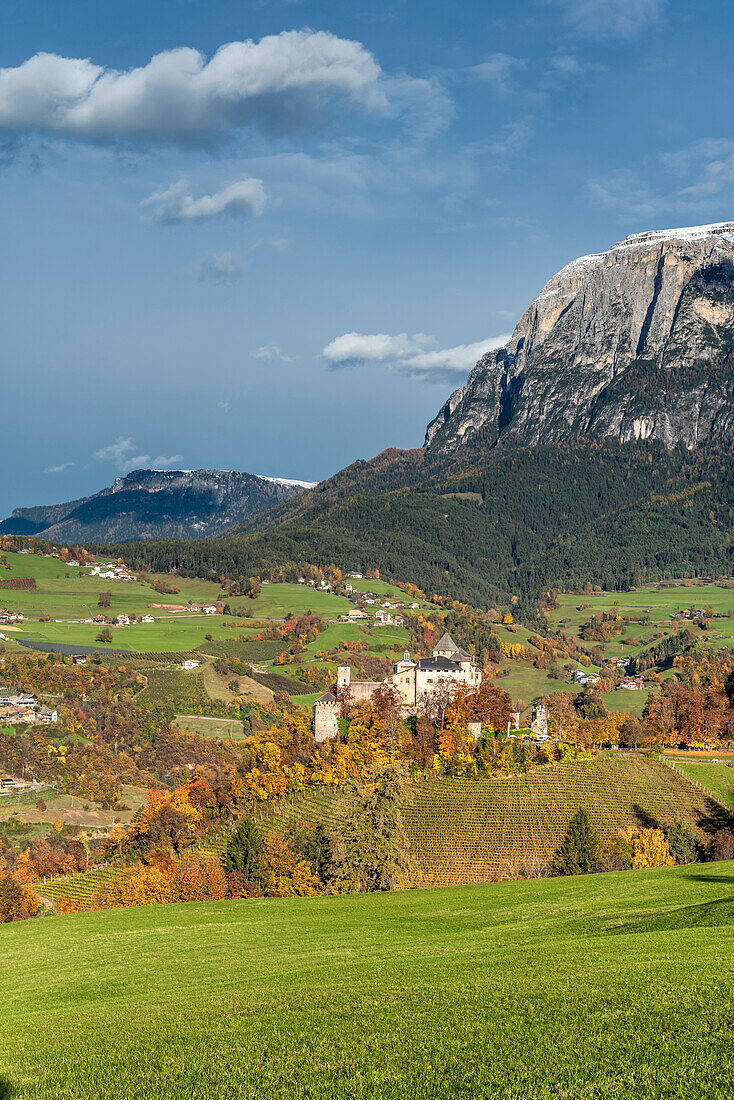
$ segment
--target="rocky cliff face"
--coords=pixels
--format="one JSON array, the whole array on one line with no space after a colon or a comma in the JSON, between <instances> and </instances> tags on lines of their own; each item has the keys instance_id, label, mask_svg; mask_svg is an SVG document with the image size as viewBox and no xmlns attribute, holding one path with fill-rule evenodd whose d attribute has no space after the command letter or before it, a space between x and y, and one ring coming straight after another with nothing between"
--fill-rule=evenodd
<instances>
[{"instance_id":1,"label":"rocky cliff face","mask_svg":"<svg viewBox=\"0 0 734 1100\"><path fill-rule=\"evenodd\" d=\"M559 441L584 433L598 433L623 440L656 438L671 446L680 440L688 446L734 431L734 221L704 227L635 234L606 252L577 259L552 278L522 317L506 347L486 354L473 369L465 386L454 392L427 429L426 442L435 451L451 451L480 432L491 441L507 433L528 444Z\"/></svg>"},{"instance_id":2,"label":"rocky cliff face","mask_svg":"<svg viewBox=\"0 0 734 1100\"><path fill-rule=\"evenodd\" d=\"M142 538L197 538L218 534L250 517L291 499L306 488L305 483L289 483L240 472L210 470L180 471L139 470L116 479L111 486L92 496L63 504L14 510L11 517L0 524L0 534L36 535L56 542L123 541Z\"/></svg>"}]
</instances>

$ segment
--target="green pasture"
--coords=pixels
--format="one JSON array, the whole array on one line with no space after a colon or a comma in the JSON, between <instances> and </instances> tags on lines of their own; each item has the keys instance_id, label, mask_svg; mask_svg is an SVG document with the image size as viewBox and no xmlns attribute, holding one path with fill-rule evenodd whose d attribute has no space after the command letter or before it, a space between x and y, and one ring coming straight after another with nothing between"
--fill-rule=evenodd
<instances>
[{"instance_id":1,"label":"green pasture","mask_svg":"<svg viewBox=\"0 0 734 1100\"><path fill-rule=\"evenodd\" d=\"M307 710L311 711L316 700L323 693L319 692L305 695L295 695L291 697L291 701L297 704Z\"/></svg>"},{"instance_id":2,"label":"green pasture","mask_svg":"<svg viewBox=\"0 0 734 1100\"><path fill-rule=\"evenodd\" d=\"M219 718L207 718L198 716L176 715L175 724L178 729L206 738L225 740L243 740L249 733L245 734L242 722L235 720Z\"/></svg>"},{"instance_id":3,"label":"green pasture","mask_svg":"<svg viewBox=\"0 0 734 1100\"><path fill-rule=\"evenodd\" d=\"M173 653L186 652L199 648L206 650L206 635L211 634L216 640L227 640L239 632L238 628L227 628L226 623L235 621L220 615L205 616L201 614L170 616L151 624L137 623L122 627L63 622L39 622L27 621L22 624L22 632L14 636L20 638L95 647L101 651L119 649L137 652ZM98 633L108 628L113 636L110 643L97 642Z\"/></svg>"},{"instance_id":4,"label":"green pasture","mask_svg":"<svg viewBox=\"0 0 734 1100\"><path fill-rule=\"evenodd\" d=\"M456 888L304 899L268 899L198 903L55 917L0 926L0 1078L3 1096L35 1100L190 1100L250 1100L265 1096L319 1100L460 1100L729 1100L734 1069L731 981L734 968L734 863Z\"/></svg>"},{"instance_id":5,"label":"green pasture","mask_svg":"<svg viewBox=\"0 0 734 1100\"><path fill-rule=\"evenodd\" d=\"M391 600L404 602L407 608L411 602L418 602L421 609L430 609L434 607L432 603L422 600L415 600L405 592L388 582L377 580L347 578L346 582L352 585L358 593L370 593Z\"/></svg>"},{"instance_id":6,"label":"green pasture","mask_svg":"<svg viewBox=\"0 0 734 1100\"><path fill-rule=\"evenodd\" d=\"M347 613L351 605L348 600L330 593L317 591L306 585L294 584L268 584L262 584L261 594L254 600L248 600L242 605L246 610L252 609L253 617L257 619L272 619L283 620L288 613L298 615L310 609L316 615L328 618Z\"/></svg>"},{"instance_id":7,"label":"green pasture","mask_svg":"<svg viewBox=\"0 0 734 1100\"><path fill-rule=\"evenodd\" d=\"M676 767L691 779L701 784L709 790L726 805L734 811L734 767L724 763L715 764L710 760L703 760L671 758Z\"/></svg>"},{"instance_id":8,"label":"green pasture","mask_svg":"<svg viewBox=\"0 0 734 1100\"><path fill-rule=\"evenodd\" d=\"M649 629L660 620L669 620L672 613L686 608L711 606L717 614L728 615L730 611L734 612L734 587L726 588L713 584L665 584L644 586L629 592L606 592L590 594L560 594L558 598L559 607L549 612L548 618L555 622L568 617L574 629L597 611L615 611L622 616L629 615L636 617L648 614L650 619ZM583 612L576 611L580 604L588 605ZM721 621L717 619L715 623L717 630Z\"/></svg>"},{"instance_id":9,"label":"green pasture","mask_svg":"<svg viewBox=\"0 0 734 1100\"><path fill-rule=\"evenodd\" d=\"M609 711L641 717L643 710L648 699L655 689L651 688L644 688L640 690L614 690L601 696L606 706Z\"/></svg>"}]
</instances>

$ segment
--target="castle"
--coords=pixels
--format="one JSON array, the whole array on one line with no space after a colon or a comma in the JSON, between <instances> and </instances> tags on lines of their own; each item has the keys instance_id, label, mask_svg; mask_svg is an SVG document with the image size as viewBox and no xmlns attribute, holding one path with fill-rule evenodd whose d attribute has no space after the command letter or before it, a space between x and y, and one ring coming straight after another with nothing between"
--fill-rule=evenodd
<instances>
[{"instance_id":1,"label":"castle","mask_svg":"<svg viewBox=\"0 0 734 1100\"><path fill-rule=\"evenodd\" d=\"M463 685L475 691L481 684L482 672L472 657L457 645L449 634L445 633L433 650L431 657L413 661L406 650L402 659L394 663L392 675L379 682L352 681L350 666L340 666L337 671L336 695L328 691L315 701L315 740L319 743L338 735L338 718L341 708L340 698L348 694L350 701L357 703L369 700L384 683L394 688L406 712L411 712L440 685Z\"/></svg>"}]
</instances>

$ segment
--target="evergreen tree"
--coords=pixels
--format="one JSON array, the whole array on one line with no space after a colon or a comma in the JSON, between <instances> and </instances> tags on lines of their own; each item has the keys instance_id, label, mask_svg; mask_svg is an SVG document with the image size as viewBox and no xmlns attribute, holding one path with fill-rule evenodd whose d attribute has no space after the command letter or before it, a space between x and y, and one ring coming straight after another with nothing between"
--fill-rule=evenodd
<instances>
[{"instance_id":1,"label":"evergreen tree","mask_svg":"<svg viewBox=\"0 0 734 1100\"><path fill-rule=\"evenodd\" d=\"M693 833L682 821L677 815L673 824L666 834L669 852L676 864L690 864L698 861L698 843Z\"/></svg>"},{"instance_id":2,"label":"evergreen tree","mask_svg":"<svg viewBox=\"0 0 734 1100\"><path fill-rule=\"evenodd\" d=\"M562 844L556 851L553 864L554 869L558 875L573 875L589 873L595 869L598 852L598 838L592 827L587 813L583 808L579 808L571 820Z\"/></svg>"},{"instance_id":3,"label":"evergreen tree","mask_svg":"<svg viewBox=\"0 0 734 1100\"><path fill-rule=\"evenodd\" d=\"M343 824L332 838L334 857L333 877L342 889L354 892L366 892L393 889L410 884L413 871L401 810L406 790L404 774L397 767L385 770L372 784L363 789L354 785L348 790L344 801Z\"/></svg>"},{"instance_id":4,"label":"evergreen tree","mask_svg":"<svg viewBox=\"0 0 734 1100\"><path fill-rule=\"evenodd\" d=\"M222 865L227 873L238 872L249 882L261 883L264 871L264 852L262 831L251 821L245 820L233 831L221 859Z\"/></svg>"}]
</instances>

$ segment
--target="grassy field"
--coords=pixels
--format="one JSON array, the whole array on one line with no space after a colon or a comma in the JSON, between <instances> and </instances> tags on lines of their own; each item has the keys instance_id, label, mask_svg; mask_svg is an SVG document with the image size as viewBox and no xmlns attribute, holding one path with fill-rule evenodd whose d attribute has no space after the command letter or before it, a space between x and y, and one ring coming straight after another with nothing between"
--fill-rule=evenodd
<instances>
[{"instance_id":1,"label":"grassy field","mask_svg":"<svg viewBox=\"0 0 734 1100\"><path fill-rule=\"evenodd\" d=\"M348 600L330 593L317 591L305 585L293 584L273 584L263 584L260 596L253 600L246 601L247 610L251 608L255 618L283 619L290 612L297 615L307 610L326 618L335 618L341 614L346 614L351 606Z\"/></svg>"},{"instance_id":2,"label":"grassy field","mask_svg":"<svg viewBox=\"0 0 734 1100\"><path fill-rule=\"evenodd\" d=\"M734 638L734 587L685 582L645 586L630 592L603 592L591 594L561 594L558 598L559 607L548 613L549 621L573 635L577 635L581 626L596 612L610 612L633 619L647 619L647 622L631 622L623 624L623 633L604 643L587 643L591 645L600 644L606 655L632 657L647 645L659 640L656 635L661 632L666 635L682 627L673 625L671 619L674 612L690 608L712 607L717 617L711 620L709 631L700 633L714 647L731 645ZM628 635L634 639L635 645L623 645L621 639Z\"/></svg>"},{"instance_id":3,"label":"grassy field","mask_svg":"<svg viewBox=\"0 0 734 1100\"><path fill-rule=\"evenodd\" d=\"M692 779L706 787L725 804L734 811L734 767L722 763L716 764L709 760L682 759L678 758L674 760L675 766Z\"/></svg>"},{"instance_id":4,"label":"grassy field","mask_svg":"<svg viewBox=\"0 0 734 1100\"><path fill-rule=\"evenodd\" d=\"M125 584L89 575L85 570L67 566L55 559L41 556L6 553L10 569L0 568L0 580L16 577L35 577L37 590L0 590L0 606L23 613L27 618L18 631L11 632L16 638L140 652L184 652L206 645L206 635L211 634L216 642L231 642L233 635L254 630L247 619L168 610L173 607L187 606L188 602L215 601L221 592L219 586L203 580L175 577L163 577L167 582L180 588L180 593L160 596L150 585L135 583ZM242 606L253 618L282 619L289 613L299 614L309 609L326 617L335 617L349 609L348 600L295 584L263 585L262 594L254 601L245 601ZM151 624L136 623L128 627L112 627L113 642L106 646L96 642L101 626L72 621L91 617L99 613L98 600L101 592L111 592L111 607L103 609L107 616L152 614L157 621ZM38 619L49 616L49 622Z\"/></svg>"},{"instance_id":5,"label":"grassy field","mask_svg":"<svg viewBox=\"0 0 734 1100\"><path fill-rule=\"evenodd\" d=\"M127 810L106 810L91 800L69 795L55 790L44 790L20 795L0 796L0 821L7 821L12 818L18 822L46 826L40 832L48 832L47 826L57 821L90 829L111 827L116 818L125 823L131 820L135 812L145 801L146 791L138 787L125 786L121 789L120 801L127 806ZM40 800L47 808L39 809L36 804Z\"/></svg>"},{"instance_id":6,"label":"grassy field","mask_svg":"<svg viewBox=\"0 0 734 1100\"><path fill-rule=\"evenodd\" d=\"M241 740L248 735L244 731L242 722L236 720L216 718L208 718L196 716L176 715L175 725L180 729L187 732L193 733L205 738L217 738L223 740Z\"/></svg>"},{"instance_id":7,"label":"grassy field","mask_svg":"<svg viewBox=\"0 0 734 1100\"><path fill-rule=\"evenodd\" d=\"M0 927L0 1072L3 1096L35 1100L190 1100L252 1100L265 1096L319 1100L459 1100L729 1100L734 1072L731 977L734 967L734 864L720 864L473 887L339 897L218 902L80 914Z\"/></svg>"}]
</instances>

